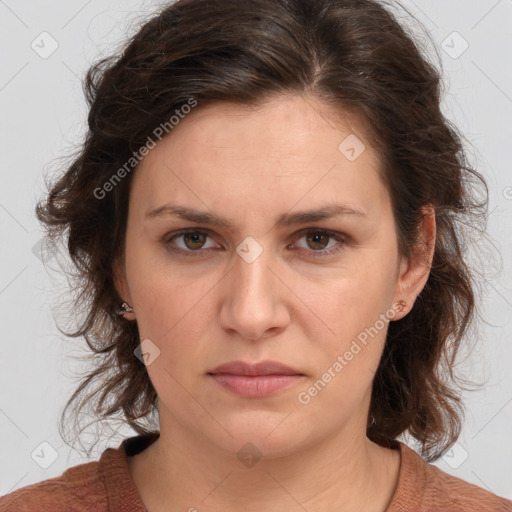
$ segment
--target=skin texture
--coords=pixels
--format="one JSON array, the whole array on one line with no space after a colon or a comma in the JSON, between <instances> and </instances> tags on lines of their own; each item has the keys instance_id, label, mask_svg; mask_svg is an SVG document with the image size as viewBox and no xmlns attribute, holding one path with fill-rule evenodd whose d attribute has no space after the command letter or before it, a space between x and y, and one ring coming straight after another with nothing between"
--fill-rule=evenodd
<instances>
[{"instance_id":1,"label":"skin texture","mask_svg":"<svg viewBox=\"0 0 512 512\"><path fill-rule=\"evenodd\" d=\"M379 159L358 122L331 111L314 96L278 96L255 110L220 102L196 108L147 155L136 170L131 189L124 258L115 267L118 292L135 310L124 318L137 321L141 339L150 339L161 352L146 368L159 397L160 439L140 454L129 458L130 472L148 510L254 511L303 510L384 511L394 494L400 463L399 451L379 447L365 436L372 381L384 347L387 324L305 405L297 397L313 385L350 347L353 340L401 299L407 303L401 312L395 308L394 321L407 314L427 280L434 249L435 217L429 209L422 226L425 252L408 260L399 258L394 220L389 196L377 173ZM274 359L305 374L296 384L270 397L242 399L219 386L207 373L220 364L237 360L252 362ZM145 218L146 212L170 202L226 217L234 227L211 227L174 217ZM365 219L353 215L288 226L275 225L280 214L320 208L335 203L365 211ZM337 147L352 132L367 146L353 162ZM264 251L249 264L235 250L250 235ZM241 462L237 454L249 442L263 457L249 468ZM189 240L182 236L169 240L174 232L193 227L208 235ZM313 238L320 230L332 230L345 237L345 243L328 236ZM342 243L340 253L323 256L316 255ZM201 255L180 255L169 250L172 246Z\"/></svg>"}]
</instances>

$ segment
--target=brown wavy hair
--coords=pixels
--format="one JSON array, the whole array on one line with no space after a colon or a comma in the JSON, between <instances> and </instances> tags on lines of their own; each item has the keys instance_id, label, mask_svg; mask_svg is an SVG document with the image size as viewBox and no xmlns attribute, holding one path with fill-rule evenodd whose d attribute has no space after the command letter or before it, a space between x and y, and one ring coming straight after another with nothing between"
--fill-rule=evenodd
<instances>
[{"instance_id":1,"label":"brown wavy hair","mask_svg":"<svg viewBox=\"0 0 512 512\"><path fill-rule=\"evenodd\" d=\"M474 272L466 264L466 254L472 234L484 232L478 225L487 219L488 190L484 178L469 165L461 134L441 113L442 74L394 13L391 4L370 0L178 0L150 18L118 53L97 62L87 71L84 87L89 109L87 135L63 173L48 186L48 194L35 206L38 219L43 223L50 246L64 239L72 262L78 296L74 300L75 310L84 314L77 328L65 335L85 338L94 368L86 373L65 407L59 422L60 435L69 407L75 403L74 418L88 405L99 422L117 418L142 435L159 429L154 417L159 401L145 367L133 353L140 343L136 321L129 322L117 314L122 300L115 289L113 265L123 254L130 185L136 166L99 198L97 191L145 144L160 124L193 98L199 106L221 100L254 107L278 94L311 94L329 104L335 112L357 114L382 160L384 182L391 197L400 255L408 256L418 249L418 230L424 205L435 205L437 232L433 261L427 283L406 317L390 323L382 358L374 379L367 436L383 447L407 432L420 443L422 456L429 462L441 456L459 437L464 410L454 369L455 357L472 324L476 309ZM483 186L484 198L477 198L475 185ZM410 21L415 18L403 7Z\"/></svg>"}]
</instances>

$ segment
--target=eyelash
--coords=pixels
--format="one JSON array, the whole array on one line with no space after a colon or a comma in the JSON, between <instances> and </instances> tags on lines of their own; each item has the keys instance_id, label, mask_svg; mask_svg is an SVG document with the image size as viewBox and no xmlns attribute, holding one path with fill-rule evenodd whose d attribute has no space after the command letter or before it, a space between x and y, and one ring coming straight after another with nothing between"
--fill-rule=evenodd
<instances>
[{"instance_id":1,"label":"eyelash","mask_svg":"<svg viewBox=\"0 0 512 512\"><path fill-rule=\"evenodd\" d=\"M324 257L336 254L343 250L346 240L340 233L324 229L307 229L300 232L296 238L294 238L294 243L304 237L312 233L326 235L330 238L332 238L339 242L337 245L327 250L323 249L318 251L303 249L314 257ZM204 251L210 249L185 250L171 246L171 243L174 239L187 234L200 234L210 236L208 232L194 229L188 229L168 234L163 237L162 241L165 247L172 252L192 257L201 256Z\"/></svg>"}]
</instances>

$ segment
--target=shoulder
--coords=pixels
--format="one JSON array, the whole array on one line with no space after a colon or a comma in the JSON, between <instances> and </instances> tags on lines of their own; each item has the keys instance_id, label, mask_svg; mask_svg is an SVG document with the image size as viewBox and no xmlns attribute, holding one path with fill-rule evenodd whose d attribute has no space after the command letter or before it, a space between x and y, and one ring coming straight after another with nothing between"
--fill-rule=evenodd
<instances>
[{"instance_id":1,"label":"shoulder","mask_svg":"<svg viewBox=\"0 0 512 512\"><path fill-rule=\"evenodd\" d=\"M156 431L124 439L117 448L108 448L103 451L99 460L71 467L59 476L18 489L0 498L0 512L107 512L111 511L136 512L145 512L146 510L129 472L127 457L143 450L158 438L160 432Z\"/></svg>"},{"instance_id":2,"label":"shoulder","mask_svg":"<svg viewBox=\"0 0 512 512\"><path fill-rule=\"evenodd\" d=\"M96 461L78 465L68 469L59 476L20 488L0 498L0 512L27 512L44 511L67 512L88 512L108 510L108 497L103 476L103 470L100 462ZM108 450L102 454L103 459Z\"/></svg>"},{"instance_id":3,"label":"shoulder","mask_svg":"<svg viewBox=\"0 0 512 512\"><path fill-rule=\"evenodd\" d=\"M398 485L388 512L397 512L403 510L458 512L512 512L512 501L497 495L485 489L444 472L436 466L425 461L420 455L403 443L399 443L402 460Z\"/></svg>"}]
</instances>

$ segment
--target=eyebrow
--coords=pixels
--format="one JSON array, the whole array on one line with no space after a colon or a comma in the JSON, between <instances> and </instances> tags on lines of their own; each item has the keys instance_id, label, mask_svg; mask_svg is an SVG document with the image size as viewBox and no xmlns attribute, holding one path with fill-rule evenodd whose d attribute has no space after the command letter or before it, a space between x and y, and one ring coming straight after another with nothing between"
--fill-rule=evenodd
<instances>
[{"instance_id":1,"label":"eyebrow","mask_svg":"<svg viewBox=\"0 0 512 512\"><path fill-rule=\"evenodd\" d=\"M362 210L339 204L332 204L318 209L301 211L292 213L288 212L280 215L276 222L276 226L288 226L347 216L353 216L361 218L366 218L367 214ZM175 216L188 221L215 227L223 227L230 230L234 229L233 224L228 220L216 214L197 210L187 207L169 203L146 212L145 217L150 219L171 216Z\"/></svg>"}]
</instances>

